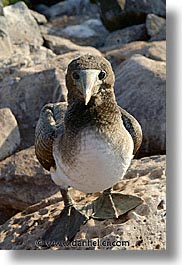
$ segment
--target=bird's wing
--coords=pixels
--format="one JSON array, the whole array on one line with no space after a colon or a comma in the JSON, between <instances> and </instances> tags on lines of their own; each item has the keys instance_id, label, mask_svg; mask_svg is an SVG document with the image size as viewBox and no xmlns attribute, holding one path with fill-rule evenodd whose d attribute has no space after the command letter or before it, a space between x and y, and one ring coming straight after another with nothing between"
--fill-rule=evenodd
<instances>
[{"instance_id":1,"label":"bird's wing","mask_svg":"<svg viewBox=\"0 0 182 265\"><path fill-rule=\"evenodd\" d=\"M35 134L35 152L38 159L41 164L45 169L50 170L51 167L55 167L55 163L52 150L53 150L53 145L54 139L58 136L56 135L60 135L64 133L64 118L67 107L67 103L63 102L60 103L48 104L43 107L41 111L39 119L36 127Z\"/></svg>"},{"instance_id":2,"label":"bird's wing","mask_svg":"<svg viewBox=\"0 0 182 265\"><path fill-rule=\"evenodd\" d=\"M134 147L133 154L135 155L137 151L141 145L142 141L142 132L141 127L137 120L130 114L125 110L120 107L119 108L121 113L121 117L124 125L125 127L132 137L134 143Z\"/></svg>"}]
</instances>

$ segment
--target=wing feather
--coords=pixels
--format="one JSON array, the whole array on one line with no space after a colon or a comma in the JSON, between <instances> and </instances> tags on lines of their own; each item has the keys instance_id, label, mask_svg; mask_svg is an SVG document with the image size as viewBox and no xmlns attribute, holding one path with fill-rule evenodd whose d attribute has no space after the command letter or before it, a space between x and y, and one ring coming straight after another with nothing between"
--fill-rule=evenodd
<instances>
[{"instance_id":1,"label":"wing feather","mask_svg":"<svg viewBox=\"0 0 182 265\"><path fill-rule=\"evenodd\" d=\"M121 113L121 117L123 121L123 123L125 127L132 137L134 144L134 149L133 154L135 155L141 145L142 141L142 130L140 125L136 119L130 114L125 110L120 107L119 106Z\"/></svg>"},{"instance_id":2,"label":"wing feather","mask_svg":"<svg viewBox=\"0 0 182 265\"><path fill-rule=\"evenodd\" d=\"M53 150L53 143L55 139L58 134L60 135L64 133L64 118L67 107L67 103L63 102L60 103L48 104L43 107L40 114L39 120L38 120L35 132L35 152L38 159L41 164L45 169L50 170L51 167L55 167L55 163L52 150Z\"/></svg>"}]
</instances>

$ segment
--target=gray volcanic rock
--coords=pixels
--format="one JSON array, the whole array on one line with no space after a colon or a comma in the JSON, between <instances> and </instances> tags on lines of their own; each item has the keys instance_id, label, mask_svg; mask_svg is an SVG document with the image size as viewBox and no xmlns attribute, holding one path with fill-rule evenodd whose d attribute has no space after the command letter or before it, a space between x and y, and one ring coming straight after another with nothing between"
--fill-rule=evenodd
<instances>
[{"instance_id":1,"label":"gray volcanic rock","mask_svg":"<svg viewBox=\"0 0 182 265\"><path fill-rule=\"evenodd\" d=\"M130 58L134 55L139 54L151 59L159 61L166 61L166 41L155 41L149 42L139 41L135 41L137 42L132 42L128 44L123 45L119 48L112 50L107 50L104 55L111 63L114 68L114 69L122 62ZM101 52L104 52L103 48Z\"/></svg>"},{"instance_id":2,"label":"gray volcanic rock","mask_svg":"<svg viewBox=\"0 0 182 265\"><path fill-rule=\"evenodd\" d=\"M101 20L97 11L92 12L90 8L89 12L84 11L83 14L78 11L73 12L69 14L62 15L55 18L50 21L45 25L40 26L42 34L51 35L62 37L69 39L78 45L89 46L91 45L95 47L98 47L104 44L104 41L108 34L108 32L104 26ZM70 2L74 5L79 2L84 2L84 0L72 1ZM68 1L58 3L61 5L68 4ZM87 7L89 10L88 6Z\"/></svg>"},{"instance_id":3,"label":"gray volcanic rock","mask_svg":"<svg viewBox=\"0 0 182 265\"><path fill-rule=\"evenodd\" d=\"M140 55L135 55L129 59L119 65L115 71L116 76L115 89L116 98L119 105L125 109L130 113L138 120L141 125L143 133L143 141L138 153L141 156L159 154L164 154L166 150L166 63L152 60Z\"/></svg>"},{"instance_id":4,"label":"gray volcanic rock","mask_svg":"<svg viewBox=\"0 0 182 265\"><path fill-rule=\"evenodd\" d=\"M48 24L48 25L41 27L41 30L43 34L47 34L65 38L70 40L79 45L86 46L91 46L98 47L103 45L106 37L108 36L108 32L104 27L100 19L96 18L88 19L83 21L83 18L77 19L75 17L75 20L74 24L70 24L65 22L62 26L62 22L56 20L53 22Z\"/></svg>"},{"instance_id":5,"label":"gray volcanic rock","mask_svg":"<svg viewBox=\"0 0 182 265\"><path fill-rule=\"evenodd\" d=\"M0 60L3 59L4 59L12 55L13 51L12 52L12 48L9 37L6 31L2 29L0 29Z\"/></svg>"},{"instance_id":6,"label":"gray volcanic rock","mask_svg":"<svg viewBox=\"0 0 182 265\"><path fill-rule=\"evenodd\" d=\"M74 51L80 51L82 52L96 54L101 55L101 54L98 50L93 47L89 46L81 46L74 43L68 39L56 36L50 35L44 35L45 45L49 48L56 54L58 55L63 54Z\"/></svg>"},{"instance_id":7,"label":"gray volcanic rock","mask_svg":"<svg viewBox=\"0 0 182 265\"><path fill-rule=\"evenodd\" d=\"M33 16L32 16L30 11L24 2L18 2L16 4L4 7L4 17L6 21L7 31L8 34L12 43L19 44L23 42L27 42L35 46L40 46L43 44L43 40L40 31L39 27ZM0 30L1 28L1 17L0 19Z\"/></svg>"},{"instance_id":8,"label":"gray volcanic rock","mask_svg":"<svg viewBox=\"0 0 182 265\"><path fill-rule=\"evenodd\" d=\"M114 0L113 1L107 0L97 0L96 3L97 3L100 10L101 18L104 24L108 30L113 31L117 29L120 29L133 25L144 23L146 18L147 14L151 13L164 17L166 16L166 1L164 0L153 1L153 0Z\"/></svg>"},{"instance_id":9,"label":"gray volcanic rock","mask_svg":"<svg viewBox=\"0 0 182 265\"><path fill-rule=\"evenodd\" d=\"M13 114L9 108L3 108L1 109L0 110L0 154L0 160L1 160L10 155L15 151L20 144L20 135L18 125L16 120Z\"/></svg>"},{"instance_id":10,"label":"gray volcanic rock","mask_svg":"<svg viewBox=\"0 0 182 265\"><path fill-rule=\"evenodd\" d=\"M107 47L109 47L109 49L120 47L124 44L139 40L146 40L147 38L146 33L146 29L144 24L140 24L142 25L137 25L129 27L119 30L113 32L109 34L104 43L104 48Z\"/></svg>"},{"instance_id":11,"label":"gray volcanic rock","mask_svg":"<svg viewBox=\"0 0 182 265\"><path fill-rule=\"evenodd\" d=\"M1 99L0 106L2 108L9 107L14 114L18 122L21 135L25 140L26 144L34 143L34 130L36 122L38 119L41 108L48 102L54 102L60 98L61 93L61 89L59 80L57 76L58 74L54 66L46 64L44 65L38 65L33 67L23 68L18 72L14 74L10 75L5 75L3 80L0 84L0 95Z\"/></svg>"},{"instance_id":12,"label":"gray volcanic rock","mask_svg":"<svg viewBox=\"0 0 182 265\"><path fill-rule=\"evenodd\" d=\"M48 23L47 22L47 20L45 16L33 10L30 10L31 14L40 26L41 25Z\"/></svg>"},{"instance_id":13,"label":"gray volcanic rock","mask_svg":"<svg viewBox=\"0 0 182 265\"><path fill-rule=\"evenodd\" d=\"M0 209L0 225L2 225L4 223L13 216L20 211L18 211L18 210L6 207L1 206Z\"/></svg>"},{"instance_id":14,"label":"gray volcanic rock","mask_svg":"<svg viewBox=\"0 0 182 265\"><path fill-rule=\"evenodd\" d=\"M51 50L46 48L42 46L38 47L32 46L27 43L24 43L20 44L15 44L11 45L12 49L12 53L10 56L6 56L4 59L0 58L0 72L2 73L11 74L15 72L17 72L22 68L26 68L34 66L38 64L41 64L50 59L54 58L56 55ZM3 76L2 75L2 80L4 79ZM4 77L7 77L6 74Z\"/></svg>"},{"instance_id":15,"label":"gray volcanic rock","mask_svg":"<svg viewBox=\"0 0 182 265\"><path fill-rule=\"evenodd\" d=\"M10 209L23 210L29 206L38 202L54 194L58 191L58 188L53 182L48 171L44 170L36 158L35 154L34 147L32 147L21 151L11 156L0 162L0 183L1 181L0 190L0 195L1 207Z\"/></svg>"},{"instance_id":16,"label":"gray volcanic rock","mask_svg":"<svg viewBox=\"0 0 182 265\"><path fill-rule=\"evenodd\" d=\"M151 37L151 40L165 40L166 38L166 20L163 18L153 14L148 14L146 20L146 27L148 35Z\"/></svg>"},{"instance_id":17,"label":"gray volcanic rock","mask_svg":"<svg viewBox=\"0 0 182 265\"><path fill-rule=\"evenodd\" d=\"M88 45L90 42L91 44L93 43L95 44L97 42L98 36L95 30L94 30L88 27L90 26L84 25L70 25L72 26L67 26L64 30L63 28L63 33L65 37L68 37L74 41L78 44L82 44L86 41L85 45Z\"/></svg>"},{"instance_id":18,"label":"gray volcanic rock","mask_svg":"<svg viewBox=\"0 0 182 265\"><path fill-rule=\"evenodd\" d=\"M52 20L56 18L56 17L60 17L64 15L72 15L74 14L80 16L84 14L88 14L87 15L96 13L97 11L97 7L88 0L68 0L66 1L62 1L53 5L52 6L48 8L47 6L42 4L38 6L38 8L39 12L43 13L49 20Z\"/></svg>"},{"instance_id":19,"label":"gray volcanic rock","mask_svg":"<svg viewBox=\"0 0 182 265\"><path fill-rule=\"evenodd\" d=\"M129 170L129 175L126 174L125 179L115 185L114 190L122 192L124 194L135 194L143 199L144 203L117 219L112 219L101 221L90 219L85 225L81 226L80 232L76 235L73 246L64 247L59 245L59 242L51 242L51 249L70 249L75 250L88 249L92 250L105 249L110 249L114 250L119 249L132 249L136 250L143 249L157 250L165 249L166 235L165 217L166 213L165 204L166 200L165 191L166 184L165 173L165 156L155 156L133 161ZM60 197L53 196L45 199L40 202L29 207L22 212L15 215L0 227L0 249L40 249L43 243L41 239L45 232L54 220L60 213L63 208L63 203ZM88 195L72 189L71 192L74 199L78 204L84 204L93 200L99 194ZM88 245L88 241L95 241L95 245ZM102 242L99 246L98 243Z\"/></svg>"}]
</instances>

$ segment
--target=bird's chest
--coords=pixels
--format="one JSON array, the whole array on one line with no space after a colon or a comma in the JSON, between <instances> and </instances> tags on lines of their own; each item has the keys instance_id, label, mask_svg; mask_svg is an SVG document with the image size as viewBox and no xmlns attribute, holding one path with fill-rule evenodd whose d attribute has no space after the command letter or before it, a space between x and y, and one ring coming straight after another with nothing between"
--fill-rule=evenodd
<instances>
[{"instance_id":1,"label":"bird's chest","mask_svg":"<svg viewBox=\"0 0 182 265\"><path fill-rule=\"evenodd\" d=\"M94 172L98 171L102 172L107 168L108 162L111 168L117 167L116 166L118 158L119 160L119 155L116 150L115 151L111 144L106 138L97 135L91 131L86 130L82 132L79 142L77 146L77 153L75 156L75 163L80 169L84 170L88 168Z\"/></svg>"},{"instance_id":2,"label":"bird's chest","mask_svg":"<svg viewBox=\"0 0 182 265\"><path fill-rule=\"evenodd\" d=\"M77 139L74 139L74 149L72 144L72 153L70 153L70 161L66 162L60 157L59 163L61 167L68 179L68 185L72 186L76 188L85 192L95 192L103 190L111 186L120 180L120 179L126 171L130 163L131 159L131 154L126 153L126 157L122 150L118 150L114 148L111 142L107 141L107 138L100 136L102 135L97 134L91 130L86 129L82 131Z\"/></svg>"}]
</instances>

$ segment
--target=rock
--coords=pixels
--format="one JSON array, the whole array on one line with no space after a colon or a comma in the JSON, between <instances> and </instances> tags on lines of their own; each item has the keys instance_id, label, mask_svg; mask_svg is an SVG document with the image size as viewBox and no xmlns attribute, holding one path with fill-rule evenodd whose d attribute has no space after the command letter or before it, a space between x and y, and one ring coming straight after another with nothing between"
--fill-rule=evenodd
<instances>
[{"instance_id":1,"label":"rock","mask_svg":"<svg viewBox=\"0 0 182 265\"><path fill-rule=\"evenodd\" d=\"M106 51L104 55L111 63L114 68L114 69L123 61L128 59L134 55L139 54L151 59L159 61L166 61L166 41L156 41L152 42L136 41L137 42L132 42L121 46L120 48ZM102 52L105 49L101 49Z\"/></svg>"},{"instance_id":2,"label":"rock","mask_svg":"<svg viewBox=\"0 0 182 265\"><path fill-rule=\"evenodd\" d=\"M151 37L151 40L165 40L166 38L166 21L165 19L154 14L148 14L146 20L146 27L148 35Z\"/></svg>"},{"instance_id":3,"label":"rock","mask_svg":"<svg viewBox=\"0 0 182 265\"><path fill-rule=\"evenodd\" d=\"M43 35L44 39L46 47L47 47L53 51L54 53L58 55L63 54L74 51L81 51L87 53L91 53L101 55L101 54L98 50L93 47L89 46L81 46L74 43L68 39L51 35Z\"/></svg>"},{"instance_id":4,"label":"rock","mask_svg":"<svg viewBox=\"0 0 182 265\"><path fill-rule=\"evenodd\" d=\"M55 57L56 59L56 55L49 49L46 49L48 48L42 46L37 48L33 46L31 47L30 48L30 55L31 61L30 66L33 65L41 64L47 61L48 63L48 61L53 59L53 61Z\"/></svg>"},{"instance_id":5,"label":"rock","mask_svg":"<svg viewBox=\"0 0 182 265\"><path fill-rule=\"evenodd\" d=\"M64 16L44 26L41 26L41 31L43 35L51 35L61 37L63 37L70 40L79 45L86 46L91 46L98 47L103 45L105 39L108 35L107 31L104 27L102 23L99 19L94 18L83 21L83 19L76 17L70 17Z\"/></svg>"},{"instance_id":6,"label":"rock","mask_svg":"<svg viewBox=\"0 0 182 265\"><path fill-rule=\"evenodd\" d=\"M137 25L125 28L125 29L118 30L113 32L106 38L104 47L108 47L111 49L119 47L121 47L121 45L134 41L141 40L145 40L147 39L146 35L146 31L144 23L140 25Z\"/></svg>"},{"instance_id":7,"label":"rock","mask_svg":"<svg viewBox=\"0 0 182 265\"><path fill-rule=\"evenodd\" d=\"M52 17L52 19L56 17L61 16L67 13L68 11L68 6L67 1L62 1L64 2L59 2L55 4L48 8L47 5L41 4L37 5L36 10L44 15L50 20Z\"/></svg>"},{"instance_id":8,"label":"rock","mask_svg":"<svg viewBox=\"0 0 182 265\"><path fill-rule=\"evenodd\" d=\"M90 219L85 225L81 226L80 230L77 234L71 246L60 246L58 242L48 242L53 245L49 248L56 250L57 249L87 249L91 250L108 249L114 250L118 249L137 250L141 249L148 250L160 249L161 250L166 248L165 204L166 198L166 182L165 175L159 173L157 179L151 179L149 176L152 169L161 172L161 168L165 171L165 156L156 156L154 157L144 158L140 160L134 160L130 168L130 172L134 170L132 179L125 179L119 182L114 188L116 191L120 191L125 194L135 194L143 199L144 203L136 208L117 219L112 219L101 221ZM0 227L0 249L41 249L42 243L42 236L63 208L63 203L60 198L54 196L41 201L41 202L27 208L22 212L15 215ZM71 191L75 201L80 204L84 204L89 201L91 201L99 194L88 195L72 189ZM136 175L136 168L143 169L144 172L140 171Z\"/></svg>"},{"instance_id":9,"label":"rock","mask_svg":"<svg viewBox=\"0 0 182 265\"><path fill-rule=\"evenodd\" d=\"M154 42L150 42L150 44L148 46L147 52L146 52L145 56L151 59L159 61L166 61L166 41L152 41Z\"/></svg>"},{"instance_id":10,"label":"rock","mask_svg":"<svg viewBox=\"0 0 182 265\"><path fill-rule=\"evenodd\" d=\"M73 15L73 14L81 16L81 15L85 14L90 15L88 14L92 14L92 15L96 13L98 9L97 9L96 5L94 5L88 0L66 0L68 1L63 1L51 6L50 8L45 8L45 5L38 6L39 13L40 12L41 12L50 20L52 20L56 18L57 17L65 15Z\"/></svg>"},{"instance_id":11,"label":"rock","mask_svg":"<svg viewBox=\"0 0 182 265\"><path fill-rule=\"evenodd\" d=\"M1 1L0 2L0 16L3 16L4 14L3 9L3 5Z\"/></svg>"},{"instance_id":12,"label":"rock","mask_svg":"<svg viewBox=\"0 0 182 265\"><path fill-rule=\"evenodd\" d=\"M33 10L30 10L31 15L32 15L39 25L42 25L47 23L47 20L45 16Z\"/></svg>"},{"instance_id":13,"label":"rock","mask_svg":"<svg viewBox=\"0 0 182 265\"><path fill-rule=\"evenodd\" d=\"M86 25L93 30L94 30L99 33L102 34L108 35L109 33L104 26L101 20L97 18L93 18L86 20L84 23L84 25Z\"/></svg>"},{"instance_id":14,"label":"rock","mask_svg":"<svg viewBox=\"0 0 182 265\"><path fill-rule=\"evenodd\" d=\"M56 4L57 3L61 1L59 0L31 0L31 4L34 6L36 6L38 4L43 4L47 6L51 6Z\"/></svg>"},{"instance_id":15,"label":"rock","mask_svg":"<svg viewBox=\"0 0 182 265\"><path fill-rule=\"evenodd\" d=\"M3 207L1 205L0 210L0 225L2 225L4 223L13 216L19 212L20 211L11 208Z\"/></svg>"},{"instance_id":16,"label":"rock","mask_svg":"<svg viewBox=\"0 0 182 265\"><path fill-rule=\"evenodd\" d=\"M152 174L153 175L154 175L154 171L159 178L162 176L163 176L163 171L165 171L166 160L164 155L157 155L149 157L144 157L140 159L133 159L129 168L125 176L124 175L124 179L129 179L139 177L143 175L148 175L150 179ZM157 169L157 173L156 171ZM164 174L165 176L165 173Z\"/></svg>"},{"instance_id":17,"label":"rock","mask_svg":"<svg viewBox=\"0 0 182 265\"><path fill-rule=\"evenodd\" d=\"M0 126L1 130L0 131L0 160L1 160L10 155L16 150L20 143L20 136L18 127L17 122L14 116L9 108L3 108L1 109L0 110Z\"/></svg>"},{"instance_id":18,"label":"rock","mask_svg":"<svg viewBox=\"0 0 182 265\"><path fill-rule=\"evenodd\" d=\"M87 45L91 45L97 47L103 45L104 41L105 38L108 34L106 30L104 32L103 27L101 21L99 20L93 19L95 20L90 20L86 21L82 24L78 25L71 25L66 27L62 30L63 36L70 39L74 42L80 45L86 46Z\"/></svg>"},{"instance_id":19,"label":"rock","mask_svg":"<svg viewBox=\"0 0 182 265\"><path fill-rule=\"evenodd\" d=\"M5 30L0 29L0 48L1 46L0 53L0 60L8 57L12 55L13 51L12 52L12 48L8 34L4 31Z\"/></svg>"},{"instance_id":20,"label":"rock","mask_svg":"<svg viewBox=\"0 0 182 265\"><path fill-rule=\"evenodd\" d=\"M27 42L32 45L36 46L40 46L43 44L43 40L37 23L32 15L30 11L24 2L18 2L16 4L4 7L4 15L8 32L7 32L10 38L11 42L17 44L25 42ZM0 20L0 29L2 28L1 23L1 17ZM15 30L16 27L16 32Z\"/></svg>"},{"instance_id":21,"label":"rock","mask_svg":"<svg viewBox=\"0 0 182 265\"><path fill-rule=\"evenodd\" d=\"M0 95L1 99L0 106L1 108L6 107L10 108L14 114L19 124L19 127L22 139L24 139L24 148L33 144L34 142L34 131L35 125L38 119L41 109L46 103L58 101L61 97L62 93L58 75L58 72L53 65L49 65L47 61L44 64L31 67L23 68L14 74L5 76L2 82L0 82Z\"/></svg>"},{"instance_id":22,"label":"rock","mask_svg":"<svg viewBox=\"0 0 182 265\"><path fill-rule=\"evenodd\" d=\"M147 14L152 13L160 16L165 17L166 13L166 5L165 0L160 0L156 1L150 0L112 0L114 1L106 0L97 0L96 3L97 3L100 10L101 18L104 24L108 30L113 31L115 30L124 28L133 25L145 23L145 21Z\"/></svg>"},{"instance_id":23,"label":"rock","mask_svg":"<svg viewBox=\"0 0 182 265\"><path fill-rule=\"evenodd\" d=\"M17 71L23 66L27 66L29 65L31 61L30 54L30 46L29 44L25 42L26 43L16 44L11 44L11 47L12 53L8 55L8 54L3 58L5 59L0 58L0 71L2 72L4 71L6 76L6 74L10 74L10 72ZM8 70L12 69L11 70L11 71Z\"/></svg>"},{"instance_id":24,"label":"rock","mask_svg":"<svg viewBox=\"0 0 182 265\"><path fill-rule=\"evenodd\" d=\"M40 63L45 60L56 55L44 47L40 46L44 42L42 37L38 26L35 20L31 14L33 11L29 10L23 2L20 2L14 5L5 7L5 16L0 18L0 32L2 32L0 40L2 42L0 54L0 68L15 68L15 64L17 68L24 66L31 66ZM39 20L40 24L43 16L40 13ZM15 23L17 29L16 34L14 33ZM39 14L35 12L37 15L37 20ZM6 61L2 61L3 58Z\"/></svg>"},{"instance_id":25,"label":"rock","mask_svg":"<svg viewBox=\"0 0 182 265\"><path fill-rule=\"evenodd\" d=\"M72 39L73 40L77 40L74 42L80 42L79 44L83 43L83 42L85 39L88 40L88 43L86 43L87 46L89 42L95 42L97 38L97 34L94 30L90 29L87 25L71 25L73 26L69 26L64 29L63 32L65 35L66 36Z\"/></svg>"},{"instance_id":26,"label":"rock","mask_svg":"<svg viewBox=\"0 0 182 265\"><path fill-rule=\"evenodd\" d=\"M143 133L143 139L142 146L140 147L138 155L142 156L158 154L164 154L166 150L166 144L165 146L166 136L166 108L165 110L166 102L166 63L152 60L140 55L135 55L129 59L119 65L115 71L116 76L115 89L116 98L119 105L125 109L134 116L138 120L141 125Z\"/></svg>"},{"instance_id":27,"label":"rock","mask_svg":"<svg viewBox=\"0 0 182 265\"><path fill-rule=\"evenodd\" d=\"M32 46L27 43L23 43L16 45L12 45L13 54L10 56L3 59L3 61L0 57L0 73L5 72L5 76L8 72L8 74L12 74L14 72L18 72L21 68L22 67L30 67L38 64L42 64L43 62L56 57L56 56L51 50L44 47L43 46L39 47Z\"/></svg>"},{"instance_id":28,"label":"rock","mask_svg":"<svg viewBox=\"0 0 182 265\"><path fill-rule=\"evenodd\" d=\"M48 12L49 8L47 5L40 3L41 4L37 4L34 6L34 10L36 10L36 12L40 13L46 17Z\"/></svg>"},{"instance_id":29,"label":"rock","mask_svg":"<svg viewBox=\"0 0 182 265\"><path fill-rule=\"evenodd\" d=\"M32 147L27 149L20 151L0 162L0 183L1 181L0 189L0 193L1 207L18 210L23 210L29 206L38 202L58 192L58 188L52 181L50 175L48 171L44 170L36 158L35 154L34 147Z\"/></svg>"}]
</instances>

